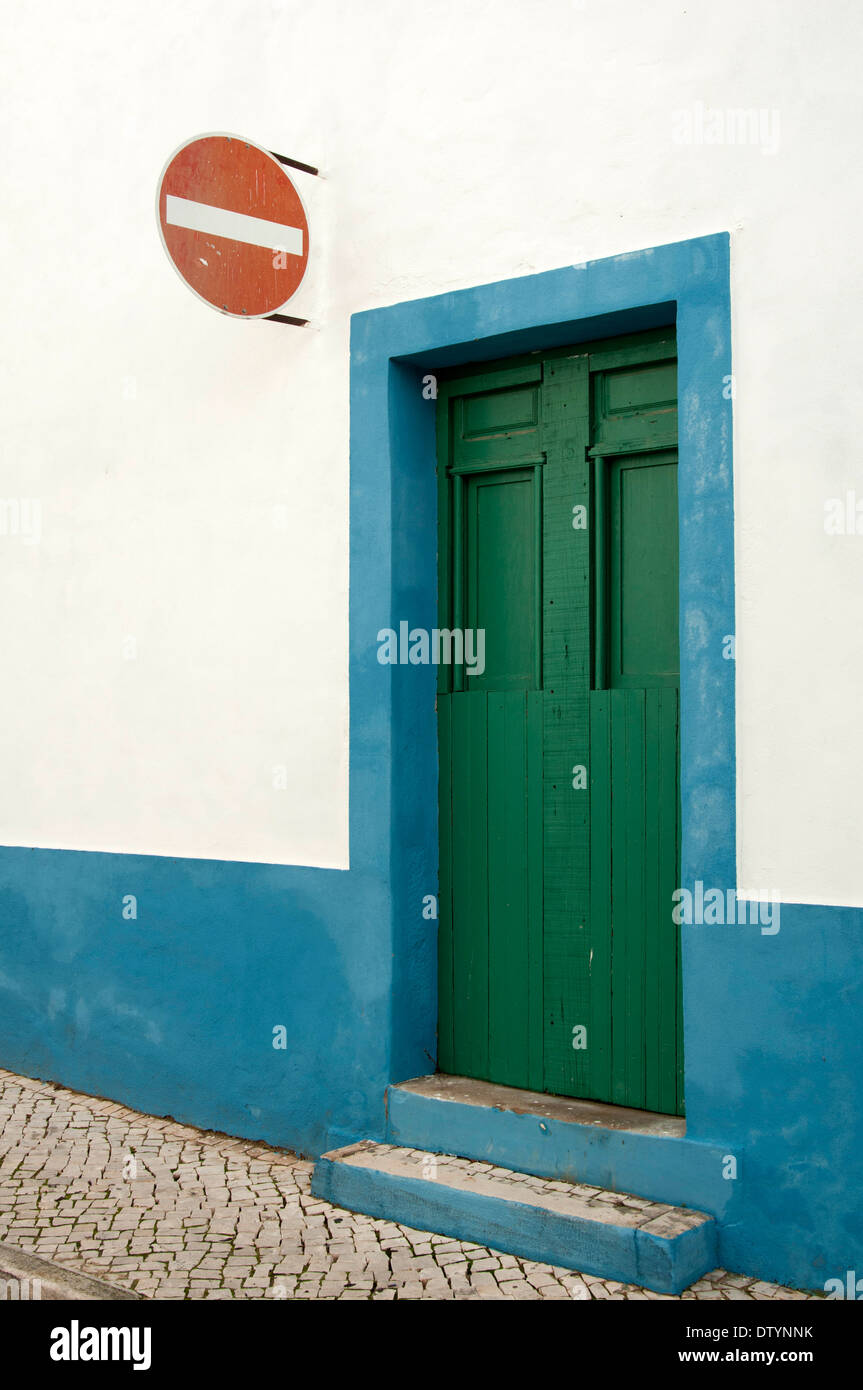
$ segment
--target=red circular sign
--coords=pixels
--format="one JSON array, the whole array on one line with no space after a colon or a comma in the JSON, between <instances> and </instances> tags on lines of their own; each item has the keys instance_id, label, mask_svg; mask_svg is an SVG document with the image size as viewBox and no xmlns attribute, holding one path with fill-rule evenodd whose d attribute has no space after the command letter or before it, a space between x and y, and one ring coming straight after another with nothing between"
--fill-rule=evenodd
<instances>
[{"instance_id":1,"label":"red circular sign","mask_svg":"<svg viewBox=\"0 0 863 1390\"><path fill-rule=\"evenodd\" d=\"M215 134L193 138L178 149L169 161L160 180L157 209L161 237L169 258L187 285L208 304L229 315L244 318L262 317L277 311L297 290L307 266L309 247L308 222L300 196L281 164L268 151L241 137Z\"/></svg>"}]
</instances>

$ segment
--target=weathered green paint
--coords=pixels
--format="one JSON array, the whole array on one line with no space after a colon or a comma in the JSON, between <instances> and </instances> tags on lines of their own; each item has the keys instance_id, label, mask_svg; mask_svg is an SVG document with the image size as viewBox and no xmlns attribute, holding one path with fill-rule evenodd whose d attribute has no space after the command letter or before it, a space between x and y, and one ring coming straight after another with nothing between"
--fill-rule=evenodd
<instances>
[{"instance_id":1,"label":"weathered green paint","mask_svg":"<svg viewBox=\"0 0 863 1390\"><path fill-rule=\"evenodd\" d=\"M588 706L590 671L590 531L576 507L589 508L588 471L584 455L589 441L588 357L583 350L574 356L557 358L543 363L542 440L546 453L543 563L544 831L544 923L543 944L545 1089L561 1094L579 1095L588 1084L588 1052L573 1047L573 1027L587 1026L590 991L589 963L589 791L573 787L576 767L589 767Z\"/></svg>"},{"instance_id":2,"label":"weathered green paint","mask_svg":"<svg viewBox=\"0 0 863 1390\"><path fill-rule=\"evenodd\" d=\"M677 459L661 453L609 460L608 473L608 516L610 533L608 547L608 681L611 686L637 688L662 684L679 684L678 595L677 545L668 543L669 524L676 521Z\"/></svg>"},{"instance_id":3,"label":"weathered green paint","mask_svg":"<svg viewBox=\"0 0 863 1390\"><path fill-rule=\"evenodd\" d=\"M679 942L671 917L672 892L679 879L676 390L674 335L664 331L476 369L442 382L439 396L440 626L486 630L485 671L441 666L439 685L441 868L439 1063L442 1069L532 1088L672 1112L682 1110Z\"/></svg>"},{"instance_id":4,"label":"weathered green paint","mask_svg":"<svg viewBox=\"0 0 863 1390\"><path fill-rule=\"evenodd\" d=\"M657 1111L683 1113L680 935L671 918L672 892L679 882L679 688L676 362L652 357L638 361L622 353L591 359L594 508L595 553L593 606L596 643L594 688L591 694L591 917L604 946L601 971L593 970L593 1016L602 1062L591 1070L591 1096Z\"/></svg>"},{"instance_id":5,"label":"weathered green paint","mask_svg":"<svg viewBox=\"0 0 863 1390\"><path fill-rule=\"evenodd\" d=\"M441 819L449 822L441 840L440 1011L440 1066L458 1072L536 1088L542 1087L542 841L541 800L542 756L541 657L542 457L539 451L540 369L535 367L475 378L458 394L442 392L441 427L441 627L486 631L484 670L473 673L464 664L442 668L438 701L441 759Z\"/></svg>"}]
</instances>

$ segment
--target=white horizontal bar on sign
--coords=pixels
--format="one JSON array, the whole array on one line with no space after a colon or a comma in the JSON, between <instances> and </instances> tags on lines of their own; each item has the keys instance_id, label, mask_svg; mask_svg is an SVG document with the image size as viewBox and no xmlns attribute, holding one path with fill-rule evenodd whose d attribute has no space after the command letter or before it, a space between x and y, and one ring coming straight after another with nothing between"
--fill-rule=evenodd
<instances>
[{"instance_id":1,"label":"white horizontal bar on sign","mask_svg":"<svg viewBox=\"0 0 863 1390\"><path fill-rule=\"evenodd\" d=\"M303 229L277 223L171 195L166 195L166 220L169 225L235 240L268 249L279 250L296 255L303 255Z\"/></svg>"}]
</instances>

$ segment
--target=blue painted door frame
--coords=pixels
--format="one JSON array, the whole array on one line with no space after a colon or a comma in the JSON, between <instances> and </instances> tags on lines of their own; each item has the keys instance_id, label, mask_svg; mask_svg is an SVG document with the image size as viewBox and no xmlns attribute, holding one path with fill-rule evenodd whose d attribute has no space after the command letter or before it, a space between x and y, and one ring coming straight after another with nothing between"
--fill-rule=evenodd
<instances>
[{"instance_id":1,"label":"blue painted door frame","mask_svg":"<svg viewBox=\"0 0 863 1390\"><path fill-rule=\"evenodd\" d=\"M433 1071L436 1020L435 923L421 916L423 901L437 891L436 754L433 669L419 665L381 666L376 659L376 634L403 621L431 631L435 623L435 550L436 520L433 376L436 369L606 337L675 322L678 334L680 426L679 452L681 689L682 880L735 885L734 766L734 663L723 659L723 636L734 632L734 591L730 373L729 237L725 233L357 314L351 322L351 505L351 864L368 855L389 865L392 909L391 1080ZM689 1129L698 1130L700 1080L695 1069L686 1078ZM699 998L684 938L684 1001Z\"/></svg>"}]
</instances>

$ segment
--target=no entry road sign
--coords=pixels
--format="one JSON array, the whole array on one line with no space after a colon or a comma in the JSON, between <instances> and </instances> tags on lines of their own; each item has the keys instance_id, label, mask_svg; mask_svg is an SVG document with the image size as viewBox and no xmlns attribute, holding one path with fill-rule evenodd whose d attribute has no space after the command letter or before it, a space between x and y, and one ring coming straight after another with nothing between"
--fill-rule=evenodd
<instances>
[{"instance_id":1,"label":"no entry road sign","mask_svg":"<svg viewBox=\"0 0 863 1390\"><path fill-rule=\"evenodd\" d=\"M307 266L309 250L308 223L300 196L282 165L270 152L238 136L211 133L186 142L171 157L160 179L157 208L160 233L168 256L184 281L200 298L223 313L241 318L265 317L280 308L298 288Z\"/></svg>"}]
</instances>

